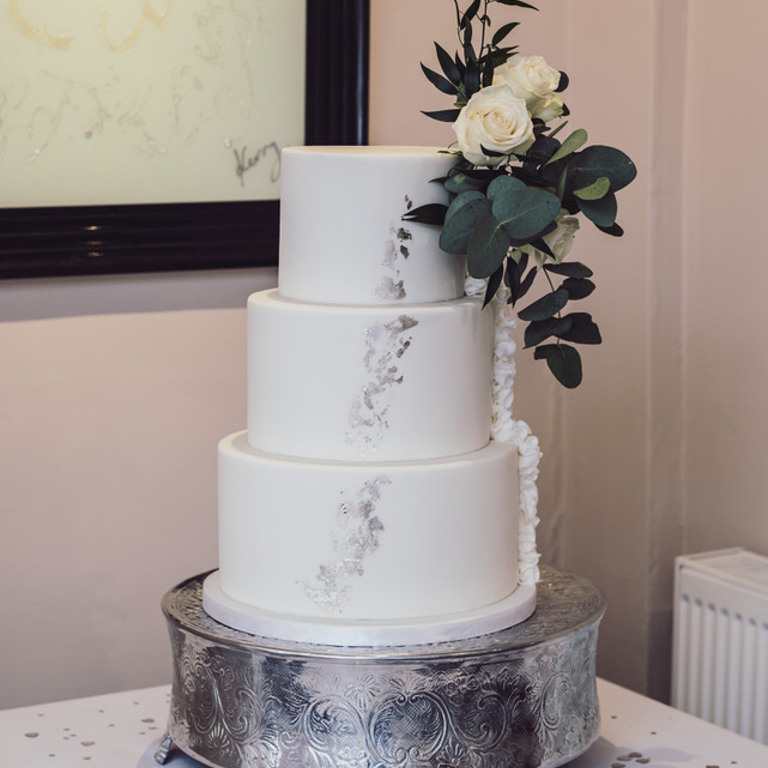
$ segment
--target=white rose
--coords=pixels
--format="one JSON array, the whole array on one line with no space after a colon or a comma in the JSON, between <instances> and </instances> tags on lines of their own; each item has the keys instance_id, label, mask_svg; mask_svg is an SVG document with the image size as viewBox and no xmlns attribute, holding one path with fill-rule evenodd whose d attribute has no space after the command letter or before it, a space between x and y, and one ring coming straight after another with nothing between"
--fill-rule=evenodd
<instances>
[{"instance_id":1,"label":"white rose","mask_svg":"<svg viewBox=\"0 0 768 768\"><path fill-rule=\"evenodd\" d=\"M578 218L562 214L556 220L556 229L543 238L555 256L557 263L561 262L567 257L571 250L576 234L580 227Z\"/></svg>"},{"instance_id":2,"label":"white rose","mask_svg":"<svg viewBox=\"0 0 768 768\"><path fill-rule=\"evenodd\" d=\"M494 166L503 161L505 157L489 157L483 153L482 148L508 155L516 150L523 152L534 139L533 126L525 101L519 98L505 85L496 85L484 88L474 94L463 108L453 126L458 142L458 148L471 164Z\"/></svg>"},{"instance_id":3,"label":"white rose","mask_svg":"<svg viewBox=\"0 0 768 768\"><path fill-rule=\"evenodd\" d=\"M550 96L540 99L530 108L532 118L537 118L546 123L547 122L562 115L564 110L564 103L561 97L555 93Z\"/></svg>"},{"instance_id":4,"label":"white rose","mask_svg":"<svg viewBox=\"0 0 768 768\"><path fill-rule=\"evenodd\" d=\"M555 260L560 263L567 257L571 250L576 234L580 227L579 220L571 215L563 208L555 219L556 228L542 238L555 256ZM542 266L549 257L541 251L529 245L518 247L518 250L525 252L532 256L538 265Z\"/></svg>"},{"instance_id":5,"label":"white rose","mask_svg":"<svg viewBox=\"0 0 768 768\"><path fill-rule=\"evenodd\" d=\"M494 84L506 84L517 97L524 99L532 117L541 119L545 122L561 115L563 111L563 101L556 93L561 77L560 72L548 65L542 56L514 56L503 65L499 66L494 73Z\"/></svg>"}]
</instances>

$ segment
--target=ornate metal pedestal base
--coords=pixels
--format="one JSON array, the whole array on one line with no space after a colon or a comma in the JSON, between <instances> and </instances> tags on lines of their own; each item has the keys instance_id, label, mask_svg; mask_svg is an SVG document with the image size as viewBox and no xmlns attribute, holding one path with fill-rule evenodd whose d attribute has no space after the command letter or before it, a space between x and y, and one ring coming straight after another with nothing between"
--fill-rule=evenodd
<instances>
[{"instance_id":1,"label":"ornate metal pedestal base","mask_svg":"<svg viewBox=\"0 0 768 768\"><path fill-rule=\"evenodd\" d=\"M588 582L569 574L544 568L535 615L522 624L494 634L451 643L381 648L347 648L272 641L232 630L210 619L201 607L202 575L181 584L166 595L162 605L169 623L174 659L174 675L168 736L157 762L164 762L172 744L208 765L224 768L555 768L583 753L598 736L599 714L595 682L595 655L598 625L604 611L603 598Z\"/></svg>"}]
</instances>

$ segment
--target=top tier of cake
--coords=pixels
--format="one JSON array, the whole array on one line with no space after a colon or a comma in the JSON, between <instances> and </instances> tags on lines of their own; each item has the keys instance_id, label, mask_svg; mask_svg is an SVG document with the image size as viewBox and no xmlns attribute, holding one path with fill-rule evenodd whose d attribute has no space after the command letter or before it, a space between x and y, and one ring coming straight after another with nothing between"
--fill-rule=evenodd
<instances>
[{"instance_id":1,"label":"top tier of cake","mask_svg":"<svg viewBox=\"0 0 768 768\"><path fill-rule=\"evenodd\" d=\"M446 176L456 159L436 148L412 147L295 147L282 150L282 185L279 293L283 297L316 303L352 305L433 303L457 299L463 295L464 259L441 252L438 244L439 228L405 223L401 217L409 208L431 203L447 203L447 193L441 184L432 181Z\"/></svg>"}]
</instances>

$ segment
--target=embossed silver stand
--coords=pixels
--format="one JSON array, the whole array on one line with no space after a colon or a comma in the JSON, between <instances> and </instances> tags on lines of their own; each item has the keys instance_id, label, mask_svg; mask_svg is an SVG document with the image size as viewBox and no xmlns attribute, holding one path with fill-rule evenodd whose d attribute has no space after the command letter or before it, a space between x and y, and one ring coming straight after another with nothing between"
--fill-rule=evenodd
<instances>
[{"instance_id":1,"label":"embossed silver stand","mask_svg":"<svg viewBox=\"0 0 768 768\"><path fill-rule=\"evenodd\" d=\"M174 659L174 674L168 732L155 758L163 764L174 746L209 766L230 768L555 768L583 753L598 736L599 712L595 681L595 659L598 625L605 608L602 596L587 580L545 567L539 587L535 615L518 626L486 636L448 643L384 648L353 648L300 644L255 637L221 625L204 613L200 594L205 574L188 580L166 594L162 608L168 620Z\"/></svg>"}]
</instances>

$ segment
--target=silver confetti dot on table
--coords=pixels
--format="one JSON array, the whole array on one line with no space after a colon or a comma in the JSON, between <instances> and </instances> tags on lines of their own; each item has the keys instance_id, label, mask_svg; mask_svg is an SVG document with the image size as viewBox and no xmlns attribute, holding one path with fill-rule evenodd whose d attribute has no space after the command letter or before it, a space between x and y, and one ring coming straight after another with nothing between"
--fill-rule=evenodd
<instances>
[{"instance_id":1,"label":"silver confetti dot on table","mask_svg":"<svg viewBox=\"0 0 768 768\"><path fill-rule=\"evenodd\" d=\"M163 609L169 624L174 666L168 733L155 759L163 764L173 745L207 765L227 768L556 768L585 752L598 736L599 712L595 680L595 657L598 626L605 609L603 597L589 582L574 575L544 567L538 588L537 611L523 624L490 635L446 643L378 648L311 645L256 637L218 624L203 611L201 596L205 573L180 584L164 596Z\"/></svg>"}]
</instances>

